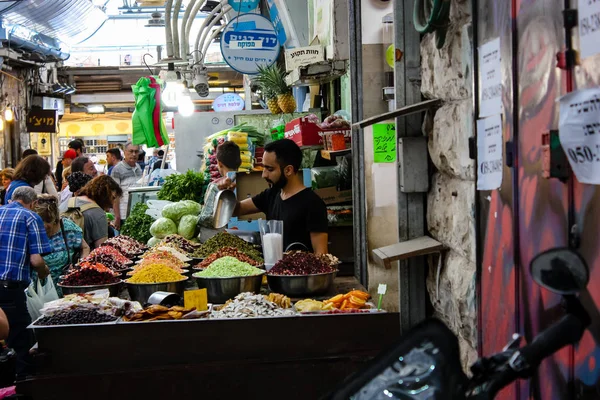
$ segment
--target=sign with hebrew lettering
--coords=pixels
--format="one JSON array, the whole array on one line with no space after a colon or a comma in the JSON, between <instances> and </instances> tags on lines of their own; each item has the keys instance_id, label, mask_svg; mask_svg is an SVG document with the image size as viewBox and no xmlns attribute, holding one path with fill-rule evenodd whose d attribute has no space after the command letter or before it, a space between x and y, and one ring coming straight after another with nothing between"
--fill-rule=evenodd
<instances>
[{"instance_id":1,"label":"sign with hebrew lettering","mask_svg":"<svg viewBox=\"0 0 600 400\"><path fill-rule=\"evenodd\" d=\"M500 188L503 176L503 141L502 116L499 114L488 118L477 120L477 165L478 169L477 180L477 190L494 190Z\"/></svg>"},{"instance_id":2,"label":"sign with hebrew lettering","mask_svg":"<svg viewBox=\"0 0 600 400\"><path fill-rule=\"evenodd\" d=\"M33 109L27 114L26 125L27 131L30 133L53 133L57 132L57 127L58 119L57 110L51 110Z\"/></svg>"},{"instance_id":3,"label":"sign with hebrew lettering","mask_svg":"<svg viewBox=\"0 0 600 400\"><path fill-rule=\"evenodd\" d=\"M374 159L374 163L392 163L396 161L397 153L397 137L394 123L378 124L373 125L373 137Z\"/></svg>"},{"instance_id":4,"label":"sign with hebrew lettering","mask_svg":"<svg viewBox=\"0 0 600 400\"><path fill-rule=\"evenodd\" d=\"M585 184L600 185L600 88L592 88L577 91L564 96L560 100L559 138L574 173L578 181Z\"/></svg>"},{"instance_id":5,"label":"sign with hebrew lettering","mask_svg":"<svg viewBox=\"0 0 600 400\"><path fill-rule=\"evenodd\" d=\"M317 46L312 46L290 49L285 51L285 56L286 70L291 71L297 68L320 62L325 60L325 52L322 46L316 45Z\"/></svg>"},{"instance_id":6,"label":"sign with hebrew lettering","mask_svg":"<svg viewBox=\"0 0 600 400\"><path fill-rule=\"evenodd\" d=\"M592 56L596 54L600 53L600 1L596 0L578 0L578 27L580 43L580 54L582 59Z\"/></svg>"},{"instance_id":7,"label":"sign with hebrew lettering","mask_svg":"<svg viewBox=\"0 0 600 400\"><path fill-rule=\"evenodd\" d=\"M501 58L501 54L500 37L479 47L479 66L480 90L479 117L482 118L502 113L502 81Z\"/></svg>"}]
</instances>

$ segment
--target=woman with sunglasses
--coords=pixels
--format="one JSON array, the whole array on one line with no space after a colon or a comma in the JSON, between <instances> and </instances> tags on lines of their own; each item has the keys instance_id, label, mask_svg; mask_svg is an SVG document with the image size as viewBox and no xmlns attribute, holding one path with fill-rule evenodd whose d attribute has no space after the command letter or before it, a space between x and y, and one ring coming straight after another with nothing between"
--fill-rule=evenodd
<instances>
[{"instance_id":1,"label":"woman with sunglasses","mask_svg":"<svg viewBox=\"0 0 600 400\"><path fill-rule=\"evenodd\" d=\"M74 222L68 218L61 218L58 207L58 201L57 197L47 194L39 195L33 211L37 213L43 220L45 229L53 250L51 253L43 257L50 271L53 281L57 283L60 275L64 274L64 269L80 258L83 258L90 254L90 249L83 237L83 233L80 227ZM60 288L56 287L59 296L62 296Z\"/></svg>"}]
</instances>

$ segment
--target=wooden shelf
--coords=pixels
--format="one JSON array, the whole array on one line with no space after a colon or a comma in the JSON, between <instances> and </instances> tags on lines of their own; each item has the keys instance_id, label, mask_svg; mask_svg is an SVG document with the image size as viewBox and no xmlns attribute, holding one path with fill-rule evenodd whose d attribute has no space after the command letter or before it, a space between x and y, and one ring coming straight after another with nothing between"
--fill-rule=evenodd
<instances>
[{"instance_id":1,"label":"wooden shelf","mask_svg":"<svg viewBox=\"0 0 600 400\"><path fill-rule=\"evenodd\" d=\"M343 156L351 153L351 149L343 149L345 150L333 151L325 150L321 150L321 155L324 159L331 160L332 160L339 156Z\"/></svg>"},{"instance_id":2,"label":"wooden shelf","mask_svg":"<svg viewBox=\"0 0 600 400\"><path fill-rule=\"evenodd\" d=\"M373 250L373 255L375 260L378 264L382 265L387 269L391 269L391 263L395 261L402 260L414 257L421 256L442 251L444 249L444 245L431 237L424 236L418 238Z\"/></svg>"}]
</instances>

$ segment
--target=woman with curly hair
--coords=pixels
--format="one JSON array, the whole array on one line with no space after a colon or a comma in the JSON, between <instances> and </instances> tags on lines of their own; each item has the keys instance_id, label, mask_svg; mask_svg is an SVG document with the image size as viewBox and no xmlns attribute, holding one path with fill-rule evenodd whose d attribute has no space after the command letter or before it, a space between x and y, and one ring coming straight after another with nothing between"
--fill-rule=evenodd
<instances>
[{"instance_id":1,"label":"woman with curly hair","mask_svg":"<svg viewBox=\"0 0 600 400\"><path fill-rule=\"evenodd\" d=\"M29 155L20 161L15 170L13 179L7 191L4 204L8 204L12 197L12 193L19 187L27 186L34 187L46 179L51 171L50 165L45 159L38 155Z\"/></svg>"},{"instance_id":2,"label":"woman with curly hair","mask_svg":"<svg viewBox=\"0 0 600 400\"><path fill-rule=\"evenodd\" d=\"M0 190L0 204L5 204L5 198L8 188L14 177L14 172L15 172L13 168L6 168L1 171L0 172L0 182L2 185L2 190Z\"/></svg>"},{"instance_id":3,"label":"woman with curly hair","mask_svg":"<svg viewBox=\"0 0 600 400\"><path fill-rule=\"evenodd\" d=\"M82 213L84 221L82 229L85 240L92 250L98 247L108 238L108 220L106 215L106 211L110 210L113 204L123 193L119 185L110 177L105 175L101 175L93 179L84 187L79 191L79 195L69 200L67 214L73 210L77 210Z\"/></svg>"}]
</instances>

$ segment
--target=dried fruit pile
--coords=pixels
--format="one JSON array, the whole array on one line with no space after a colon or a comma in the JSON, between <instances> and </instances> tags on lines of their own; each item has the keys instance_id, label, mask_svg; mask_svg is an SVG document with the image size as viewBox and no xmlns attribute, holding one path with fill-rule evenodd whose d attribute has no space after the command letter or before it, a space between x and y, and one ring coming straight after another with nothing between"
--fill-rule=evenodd
<instances>
[{"instance_id":1,"label":"dried fruit pile","mask_svg":"<svg viewBox=\"0 0 600 400\"><path fill-rule=\"evenodd\" d=\"M196 309L185 309L184 307L176 306L169 308L159 305L153 305L145 309L130 316L126 316L122 319L125 321L139 322L144 321L169 320L175 320L184 318L187 315Z\"/></svg>"},{"instance_id":2,"label":"dried fruit pile","mask_svg":"<svg viewBox=\"0 0 600 400\"><path fill-rule=\"evenodd\" d=\"M116 276L114 271L99 263L81 262L80 268L66 275L61 282L62 285L67 286L86 286L110 284L119 282L119 278Z\"/></svg>"},{"instance_id":3,"label":"dried fruit pile","mask_svg":"<svg viewBox=\"0 0 600 400\"><path fill-rule=\"evenodd\" d=\"M330 273L336 271L335 267L330 265L312 253L301 252L285 253L283 259L277 262L269 272L270 275L306 275Z\"/></svg>"},{"instance_id":4,"label":"dried fruit pile","mask_svg":"<svg viewBox=\"0 0 600 400\"><path fill-rule=\"evenodd\" d=\"M118 318L107 314L100 313L96 311L87 309L74 309L72 310L60 311L52 315L45 316L38 320L34 325L51 326L58 325L79 324L102 323L115 321Z\"/></svg>"},{"instance_id":5,"label":"dried fruit pile","mask_svg":"<svg viewBox=\"0 0 600 400\"><path fill-rule=\"evenodd\" d=\"M148 249L145 245L132 238L122 235L120 235L109 239L102 244L102 246L109 246L114 248L124 255L128 257L132 257L139 254Z\"/></svg>"},{"instance_id":6,"label":"dried fruit pile","mask_svg":"<svg viewBox=\"0 0 600 400\"><path fill-rule=\"evenodd\" d=\"M94 264L99 263L114 271L122 271L129 268L131 261L117 250L115 248L108 246L102 246L92 251L89 256L81 261Z\"/></svg>"},{"instance_id":7,"label":"dried fruit pile","mask_svg":"<svg viewBox=\"0 0 600 400\"><path fill-rule=\"evenodd\" d=\"M340 310L355 309L361 309L367 307L366 303L370 296L369 293L358 290L354 290L344 294L340 294L335 296L330 299L323 302L325 304L331 304L335 308Z\"/></svg>"},{"instance_id":8,"label":"dried fruit pile","mask_svg":"<svg viewBox=\"0 0 600 400\"><path fill-rule=\"evenodd\" d=\"M193 255L200 249L200 245L192 242L179 235L172 234L164 238L161 244L172 244L174 245L183 252L189 255Z\"/></svg>"},{"instance_id":9,"label":"dried fruit pile","mask_svg":"<svg viewBox=\"0 0 600 400\"><path fill-rule=\"evenodd\" d=\"M186 278L169 267L159 264L151 264L146 266L134 274L127 282L132 283L156 283L177 282Z\"/></svg>"},{"instance_id":10,"label":"dried fruit pile","mask_svg":"<svg viewBox=\"0 0 600 400\"><path fill-rule=\"evenodd\" d=\"M216 260L221 258L227 256L233 257L241 261L249 264L255 266L261 265L261 263L253 259L235 248L231 247L225 247L210 255L197 265L194 269L205 269Z\"/></svg>"},{"instance_id":11,"label":"dried fruit pile","mask_svg":"<svg viewBox=\"0 0 600 400\"><path fill-rule=\"evenodd\" d=\"M177 257L168 251L152 250L143 255L141 264L155 263L159 262L160 263L164 262L180 268L181 268L187 265Z\"/></svg>"},{"instance_id":12,"label":"dried fruit pile","mask_svg":"<svg viewBox=\"0 0 600 400\"><path fill-rule=\"evenodd\" d=\"M245 254L254 260L262 264L264 261L260 253L255 249L253 245L237 236L225 232L221 232L207 240L200 248L200 250L196 253L201 257L207 257L216 252L226 247L231 247L235 248L240 252Z\"/></svg>"}]
</instances>

